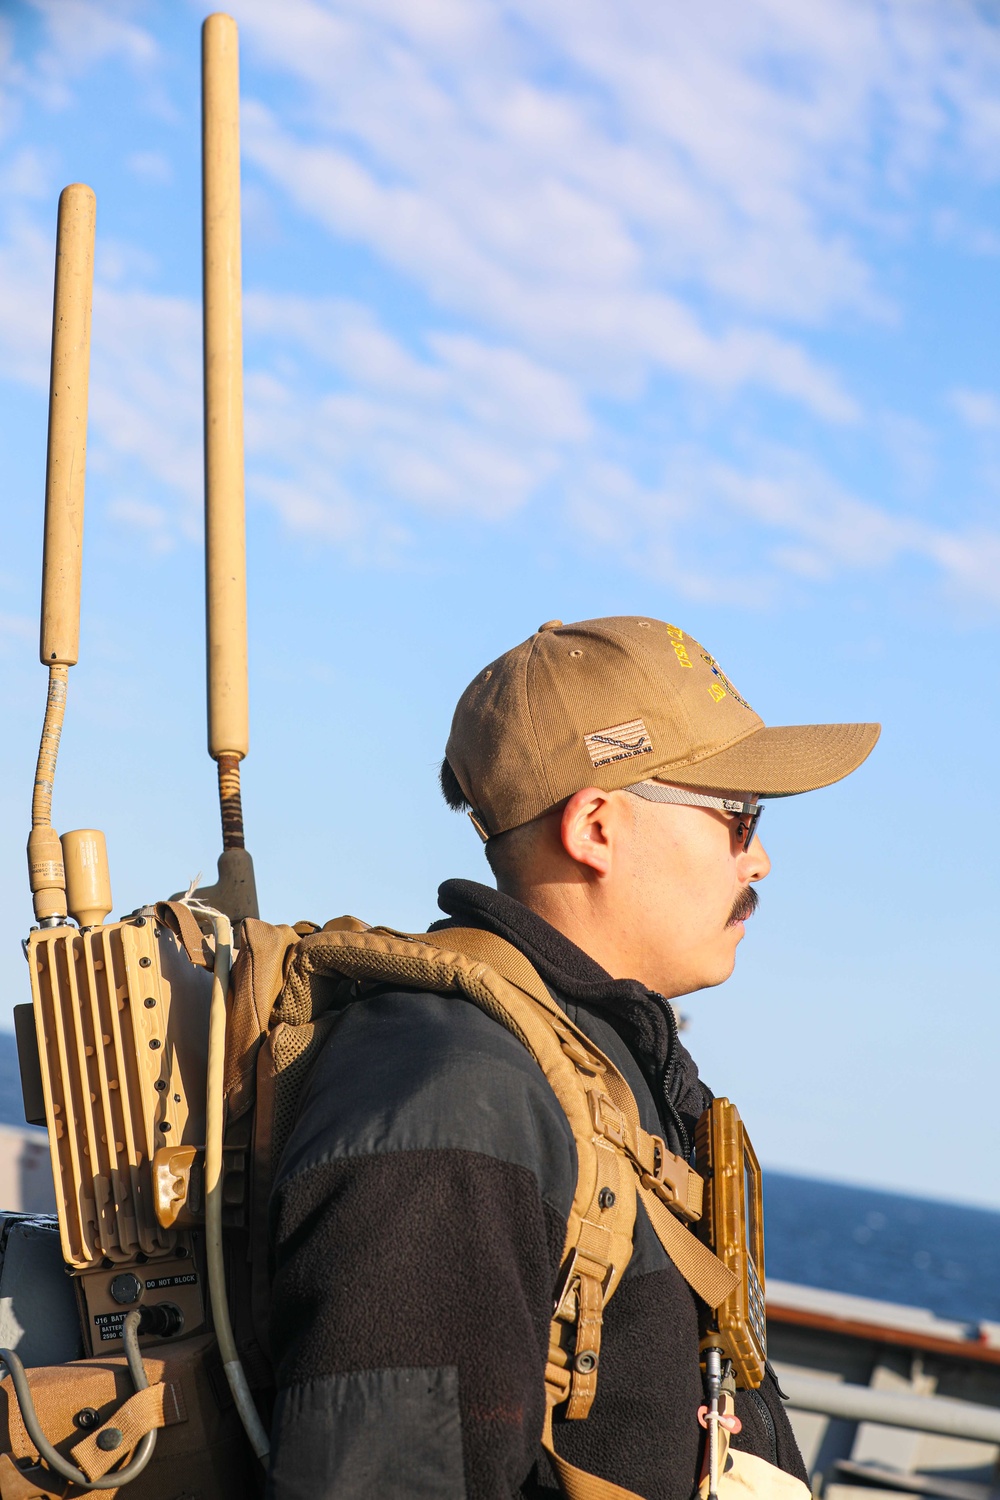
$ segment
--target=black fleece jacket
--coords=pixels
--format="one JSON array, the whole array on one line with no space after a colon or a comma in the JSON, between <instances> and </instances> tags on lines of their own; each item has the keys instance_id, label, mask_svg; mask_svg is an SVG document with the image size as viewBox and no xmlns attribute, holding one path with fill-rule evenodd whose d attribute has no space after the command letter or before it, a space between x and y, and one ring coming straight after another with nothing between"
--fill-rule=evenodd
<instances>
[{"instance_id":1,"label":"black fleece jacket","mask_svg":"<svg viewBox=\"0 0 1000 1500\"><path fill-rule=\"evenodd\" d=\"M537 1064L513 1036L461 997L385 989L346 1009L323 1049L303 1094L298 1120L280 1164L272 1201L273 1292L271 1342L278 1387L267 1494L271 1500L555 1500L559 1487L539 1443L545 1404L543 1379L552 1301L576 1179L576 1151L569 1124ZM555 1447L572 1463L651 1500L691 1500L701 1455L698 1300L665 1254L639 1204L631 1262L605 1311L598 1393L588 1420L555 1420ZM632 1087L644 1127L686 1156L697 1118L711 1098L680 1039L670 1004L635 981L614 980L582 951L519 902L470 881L449 881L438 894L449 924L484 927L510 940L530 959L568 1015L612 1058ZM737 1395L743 1430L734 1443L804 1479L806 1473L771 1377L758 1391Z\"/></svg>"}]
</instances>

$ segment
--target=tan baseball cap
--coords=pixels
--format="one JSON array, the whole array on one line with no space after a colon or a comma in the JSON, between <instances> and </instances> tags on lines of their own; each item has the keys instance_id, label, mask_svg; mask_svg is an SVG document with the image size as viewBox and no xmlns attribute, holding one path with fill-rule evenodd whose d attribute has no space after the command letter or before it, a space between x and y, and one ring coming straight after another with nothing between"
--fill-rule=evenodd
<instances>
[{"instance_id":1,"label":"tan baseball cap","mask_svg":"<svg viewBox=\"0 0 1000 1500\"><path fill-rule=\"evenodd\" d=\"M547 621L531 637L490 664L467 688L457 704L445 756L485 832L493 836L528 821L587 785L612 791L651 778L685 785L775 797L797 794L833 783L857 768L873 749L881 728L876 724L838 724L767 727L700 643L672 624L644 617L621 616L569 624Z\"/></svg>"}]
</instances>

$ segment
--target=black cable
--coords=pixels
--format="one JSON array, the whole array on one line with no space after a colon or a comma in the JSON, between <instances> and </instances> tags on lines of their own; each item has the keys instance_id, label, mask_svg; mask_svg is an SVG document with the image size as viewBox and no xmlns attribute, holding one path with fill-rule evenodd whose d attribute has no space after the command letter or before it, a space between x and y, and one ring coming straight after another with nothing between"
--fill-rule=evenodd
<instances>
[{"instance_id":1,"label":"black cable","mask_svg":"<svg viewBox=\"0 0 1000 1500\"><path fill-rule=\"evenodd\" d=\"M143 1471L151 1459L158 1435L156 1429L144 1435L135 1448L133 1458L125 1467L93 1480L58 1452L47 1439L39 1423L25 1369L17 1354L7 1348L0 1348L0 1360L9 1370L26 1431L41 1458L49 1468L85 1491L115 1489L131 1481ZM134 1308L125 1318L122 1336L128 1368L136 1392L147 1389L148 1383L138 1343L138 1332L141 1312Z\"/></svg>"}]
</instances>

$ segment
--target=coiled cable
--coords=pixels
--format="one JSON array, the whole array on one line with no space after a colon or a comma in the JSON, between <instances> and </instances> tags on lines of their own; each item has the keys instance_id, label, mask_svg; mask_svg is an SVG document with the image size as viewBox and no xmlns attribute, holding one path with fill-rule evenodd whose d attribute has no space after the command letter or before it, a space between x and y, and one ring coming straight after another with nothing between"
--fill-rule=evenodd
<instances>
[{"instance_id":1,"label":"coiled cable","mask_svg":"<svg viewBox=\"0 0 1000 1500\"><path fill-rule=\"evenodd\" d=\"M65 711L68 681L68 666L56 662L49 667L49 680L44 720L37 759L32 801L32 827L50 826L54 778Z\"/></svg>"}]
</instances>

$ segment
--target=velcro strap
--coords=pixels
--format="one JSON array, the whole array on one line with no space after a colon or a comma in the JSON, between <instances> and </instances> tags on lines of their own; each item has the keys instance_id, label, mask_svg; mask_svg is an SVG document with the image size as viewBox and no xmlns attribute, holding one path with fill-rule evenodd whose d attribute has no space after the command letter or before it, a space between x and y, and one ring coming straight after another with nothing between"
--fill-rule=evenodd
<instances>
[{"instance_id":1,"label":"velcro strap","mask_svg":"<svg viewBox=\"0 0 1000 1500\"><path fill-rule=\"evenodd\" d=\"M151 1385L127 1399L100 1428L89 1434L72 1448L72 1458L91 1481L104 1476L110 1469L128 1456L143 1436L152 1430L186 1420L187 1416L180 1387L172 1382ZM112 1449L103 1449L98 1442L101 1435L116 1430L122 1437Z\"/></svg>"},{"instance_id":2,"label":"velcro strap","mask_svg":"<svg viewBox=\"0 0 1000 1500\"><path fill-rule=\"evenodd\" d=\"M653 1228L663 1248L680 1273L701 1299L711 1308L717 1308L739 1285L739 1278L671 1212L658 1195L640 1180L639 1193Z\"/></svg>"}]
</instances>

